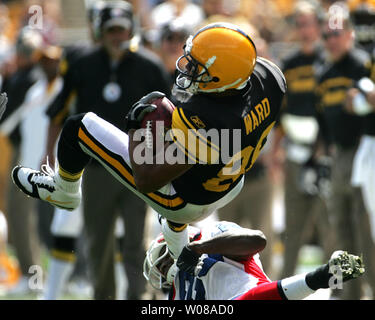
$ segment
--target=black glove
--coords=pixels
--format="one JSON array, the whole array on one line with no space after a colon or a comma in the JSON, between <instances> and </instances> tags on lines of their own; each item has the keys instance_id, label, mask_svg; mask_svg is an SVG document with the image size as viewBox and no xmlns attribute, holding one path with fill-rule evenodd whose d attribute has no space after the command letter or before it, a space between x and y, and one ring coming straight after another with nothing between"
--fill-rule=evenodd
<instances>
[{"instance_id":1,"label":"black glove","mask_svg":"<svg viewBox=\"0 0 375 320\"><path fill-rule=\"evenodd\" d=\"M0 121L1 119L3 114L6 108L6 107L8 100L7 95L5 92L0 94Z\"/></svg>"},{"instance_id":2,"label":"black glove","mask_svg":"<svg viewBox=\"0 0 375 320\"><path fill-rule=\"evenodd\" d=\"M195 275L196 268L200 260L200 255L194 252L189 246L190 245L186 245L183 249L177 261L177 267L182 271L186 272L191 275L195 276L196 274Z\"/></svg>"},{"instance_id":3,"label":"black glove","mask_svg":"<svg viewBox=\"0 0 375 320\"><path fill-rule=\"evenodd\" d=\"M344 251L339 250L334 252L330 259L328 263L318 268L314 271L307 273L305 279L307 284L311 289L316 290L323 288L328 288L336 282L340 281L345 282L356 278L362 275L365 271L363 261L361 257L348 253Z\"/></svg>"},{"instance_id":4,"label":"black glove","mask_svg":"<svg viewBox=\"0 0 375 320\"><path fill-rule=\"evenodd\" d=\"M127 134L130 129L138 129L141 127L141 123L146 114L153 111L157 108L154 104L150 103L154 100L165 97L165 94L157 91L153 91L140 99L137 103L134 104L128 113L125 119L125 126L124 130Z\"/></svg>"}]
</instances>

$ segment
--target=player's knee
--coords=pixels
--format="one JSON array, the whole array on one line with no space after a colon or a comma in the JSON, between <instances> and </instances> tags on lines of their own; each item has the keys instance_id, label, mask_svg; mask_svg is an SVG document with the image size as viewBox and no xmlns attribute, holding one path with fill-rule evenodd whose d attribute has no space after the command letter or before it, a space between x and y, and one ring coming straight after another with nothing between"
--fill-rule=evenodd
<instances>
[{"instance_id":1,"label":"player's knee","mask_svg":"<svg viewBox=\"0 0 375 320\"><path fill-rule=\"evenodd\" d=\"M79 115L75 115L68 117L64 124L63 129L61 135L63 138L69 141L74 140L78 133L81 123L82 120L85 114L77 114Z\"/></svg>"},{"instance_id":2,"label":"player's knee","mask_svg":"<svg viewBox=\"0 0 375 320\"><path fill-rule=\"evenodd\" d=\"M68 117L64 124L64 128L68 128L70 132L71 131L74 129L78 130L79 127L83 118L86 115L83 113L80 114L74 115Z\"/></svg>"}]
</instances>

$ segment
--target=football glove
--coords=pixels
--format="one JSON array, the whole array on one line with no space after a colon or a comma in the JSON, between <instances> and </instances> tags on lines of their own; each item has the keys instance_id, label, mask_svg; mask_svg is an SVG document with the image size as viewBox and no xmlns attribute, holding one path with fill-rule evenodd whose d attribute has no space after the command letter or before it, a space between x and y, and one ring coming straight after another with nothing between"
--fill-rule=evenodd
<instances>
[{"instance_id":1,"label":"football glove","mask_svg":"<svg viewBox=\"0 0 375 320\"><path fill-rule=\"evenodd\" d=\"M141 128L141 124L143 119L147 113L154 111L158 107L150 102L154 100L165 97L165 94L157 91L153 91L140 99L139 101L134 104L128 113L125 119L125 126L124 130L127 134L131 129L137 129Z\"/></svg>"},{"instance_id":2,"label":"football glove","mask_svg":"<svg viewBox=\"0 0 375 320\"><path fill-rule=\"evenodd\" d=\"M363 274L365 270L362 258L356 255L350 254L345 251L338 250L333 253L328 263L318 268L314 271L307 273L305 279L307 284L311 289L316 290L323 288L329 288L332 283L330 281L340 280L344 282L357 278Z\"/></svg>"},{"instance_id":3,"label":"football glove","mask_svg":"<svg viewBox=\"0 0 375 320\"><path fill-rule=\"evenodd\" d=\"M193 276L197 276L199 273L202 267L202 263L201 255L200 255L196 253L191 249L189 245L186 245L183 249L177 261L177 266L180 270L185 272Z\"/></svg>"},{"instance_id":4,"label":"football glove","mask_svg":"<svg viewBox=\"0 0 375 320\"><path fill-rule=\"evenodd\" d=\"M7 95L5 92L0 94L0 121L1 119L6 108L6 107L8 100Z\"/></svg>"}]
</instances>

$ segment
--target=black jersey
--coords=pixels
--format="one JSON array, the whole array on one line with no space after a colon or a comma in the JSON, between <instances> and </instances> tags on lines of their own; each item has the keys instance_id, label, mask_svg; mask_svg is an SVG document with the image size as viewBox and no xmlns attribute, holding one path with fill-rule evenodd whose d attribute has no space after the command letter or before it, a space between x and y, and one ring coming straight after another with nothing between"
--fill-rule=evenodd
<instances>
[{"instance_id":1,"label":"black jersey","mask_svg":"<svg viewBox=\"0 0 375 320\"><path fill-rule=\"evenodd\" d=\"M316 99L315 92L317 83L316 79L318 70L324 63L324 59L321 48L317 48L309 56L299 50L293 53L283 60L282 65L288 88L288 89L285 95L285 103L282 111L286 113L301 116L316 116Z\"/></svg>"},{"instance_id":2,"label":"black jersey","mask_svg":"<svg viewBox=\"0 0 375 320\"><path fill-rule=\"evenodd\" d=\"M186 103L181 104L174 110L172 120L172 132L175 143L185 155L187 160L195 164L192 168L178 178L172 181L173 186L181 197L187 202L200 205L211 203L221 198L238 184L246 171L250 170L266 141L268 135L275 123L279 113L283 96L286 89L285 79L279 68L266 59L258 58L255 68L247 87L234 96L214 96L210 94L201 94L195 95Z\"/></svg>"},{"instance_id":3,"label":"black jersey","mask_svg":"<svg viewBox=\"0 0 375 320\"><path fill-rule=\"evenodd\" d=\"M364 51L357 49L352 49L339 61L334 63L328 64L323 71L320 77L317 92L319 100L318 109L322 114L324 121L326 137L328 143L333 143L343 148L351 148L357 145L359 138L362 133L363 117L346 112L344 106L347 93L347 90L355 85L355 82L362 78L370 76L370 68L371 64L369 55Z\"/></svg>"},{"instance_id":4,"label":"black jersey","mask_svg":"<svg viewBox=\"0 0 375 320\"><path fill-rule=\"evenodd\" d=\"M143 48L133 52L127 52L121 60L116 65L111 61L109 56L103 47L95 47L81 56L72 64L67 66L66 77L64 77L64 85L60 94L47 110L47 114L55 124L62 124L68 115L73 113L81 113L92 112L121 129L123 125L125 116L128 112L133 104L138 101L141 97L152 91L160 91L169 94L170 90L168 76L161 62L155 55ZM71 101L76 99L74 112L71 109L73 105Z\"/></svg>"}]
</instances>

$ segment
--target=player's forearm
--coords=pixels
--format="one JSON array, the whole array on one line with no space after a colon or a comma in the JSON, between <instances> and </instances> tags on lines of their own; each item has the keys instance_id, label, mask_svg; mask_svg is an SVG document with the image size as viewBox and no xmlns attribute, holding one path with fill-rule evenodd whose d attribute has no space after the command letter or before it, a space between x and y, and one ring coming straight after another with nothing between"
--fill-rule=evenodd
<instances>
[{"instance_id":1,"label":"player's forearm","mask_svg":"<svg viewBox=\"0 0 375 320\"><path fill-rule=\"evenodd\" d=\"M135 130L129 130L129 154L132 167L133 175L137 189L143 193L149 193L158 190L165 185L178 177L188 170L192 165L190 164L179 164L171 165L165 162L161 163L162 164L157 163L157 155L153 156L151 163L145 163L141 162L135 160L135 154L134 150L143 142L134 140L133 137ZM159 152L164 152L164 150L160 150Z\"/></svg>"},{"instance_id":2,"label":"player's forearm","mask_svg":"<svg viewBox=\"0 0 375 320\"><path fill-rule=\"evenodd\" d=\"M226 232L208 240L196 241L189 244L189 248L198 254L220 254L235 260L245 260L264 249L266 245L266 238L262 231L246 229L244 230Z\"/></svg>"}]
</instances>

